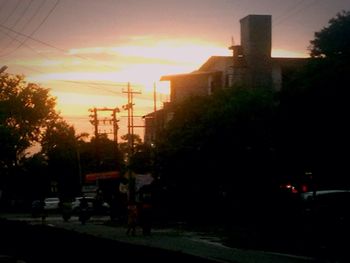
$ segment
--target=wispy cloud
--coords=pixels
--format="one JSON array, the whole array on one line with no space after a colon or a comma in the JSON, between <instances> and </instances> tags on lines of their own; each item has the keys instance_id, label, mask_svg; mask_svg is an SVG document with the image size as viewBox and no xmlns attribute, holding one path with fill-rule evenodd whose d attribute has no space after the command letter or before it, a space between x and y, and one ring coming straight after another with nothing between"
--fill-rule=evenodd
<instances>
[{"instance_id":1,"label":"wispy cloud","mask_svg":"<svg viewBox=\"0 0 350 263\"><path fill-rule=\"evenodd\" d=\"M208 43L200 40L190 39L165 40L165 39L156 40L149 36L134 36L130 42L119 46L101 47L78 48L69 50L69 54L76 55L87 55L87 56L99 54L107 54L111 56L134 58L148 59L162 63L185 63L183 62L194 64L202 63L204 59L205 59L212 55L228 55L229 53L225 47L212 45L214 43Z\"/></svg>"}]
</instances>

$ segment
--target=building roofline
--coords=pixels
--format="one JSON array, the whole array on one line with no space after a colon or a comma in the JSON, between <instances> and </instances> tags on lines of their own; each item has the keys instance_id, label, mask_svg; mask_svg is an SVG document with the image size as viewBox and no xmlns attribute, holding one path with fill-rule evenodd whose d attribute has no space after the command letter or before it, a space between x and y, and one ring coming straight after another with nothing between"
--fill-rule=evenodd
<instances>
[{"instance_id":1,"label":"building roofline","mask_svg":"<svg viewBox=\"0 0 350 263\"><path fill-rule=\"evenodd\" d=\"M165 75L161 76L160 81L165 81L170 80L174 78L181 77L189 76L193 76L208 75L221 73L221 71L194 71L194 72L178 74L170 75Z\"/></svg>"},{"instance_id":2,"label":"building roofline","mask_svg":"<svg viewBox=\"0 0 350 263\"><path fill-rule=\"evenodd\" d=\"M278 60L293 61L293 60L298 61L298 60L300 61L304 60L306 61L310 59L310 57L271 57L272 60Z\"/></svg>"}]
</instances>

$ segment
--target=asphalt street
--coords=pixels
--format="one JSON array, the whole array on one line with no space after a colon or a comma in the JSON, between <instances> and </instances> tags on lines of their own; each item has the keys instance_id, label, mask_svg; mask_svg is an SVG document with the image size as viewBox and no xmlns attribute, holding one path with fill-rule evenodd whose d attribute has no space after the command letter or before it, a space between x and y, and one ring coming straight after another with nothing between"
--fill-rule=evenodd
<instances>
[{"instance_id":1,"label":"asphalt street","mask_svg":"<svg viewBox=\"0 0 350 263\"><path fill-rule=\"evenodd\" d=\"M126 235L126 228L122 225L115 224L112 226L105 223L109 221L109 216L93 216L86 225L81 225L77 217L73 217L65 223L60 215L51 215L43 222L38 218L32 218L28 215L22 214L4 214L0 216L1 220L2 246L0 250L0 254L9 255L27 262L117 262L119 258L128 258L131 262L142 261L154 261L177 262L187 259L193 262L202 262L269 263L285 263L328 262L306 257L285 254L234 248L224 245L218 236L198 232L185 230L181 228L153 228L151 236L143 236L139 228L135 237Z\"/></svg>"}]
</instances>

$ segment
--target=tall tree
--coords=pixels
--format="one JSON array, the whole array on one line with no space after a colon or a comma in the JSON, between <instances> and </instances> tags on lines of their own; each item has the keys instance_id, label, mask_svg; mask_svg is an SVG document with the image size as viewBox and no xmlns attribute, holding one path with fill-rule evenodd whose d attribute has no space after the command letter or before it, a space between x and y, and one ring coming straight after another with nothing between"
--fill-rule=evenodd
<instances>
[{"instance_id":1,"label":"tall tree","mask_svg":"<svg viewBox=\"0 0 350 263\"><path fill-rule=\"evenodd\" d=\"M0 75L0 191L4 200L13 199L22 195L29 178L24 178L28 172L26 159L30 147L40 143L46 130L48 125L55 122L59 117L55 110L55 98L49 94L49 89L44 88L36 84L26 82L24 76L18 75L12 75L4 73ZM45 164L42 163L44 169Z\"/></svg>"},{"instance_id":2,"label":"tall tree","mask_svg":"<svg viewBox=\"0 0 350 263\"><path fill-rule=\"evenodd\" d=\"M76 137L74 128L66 123L63 119L60 119L55 122L48 125L42 141L42 152L47 156L48 162L48 170L52 180L58 182L59 192L64 196L68 196L72 197L80 191L79 186L80 186L79 169L78 146L78 142Z\"/></svg>"},{"instance_id":3,"label":"tall tree","mask_svg":"<svg viewBox=\"0 0 350 263\"><path fill-rule=\"evenodd\" d=\"M282 127L280 135L285 134L285 138L279 137L282 145L285 165L294 169L298 167L300 171L311 171L314 175L315 182L321 187L343 187L350 184L349 172L346 158L343 152L350 146L348 136L350 131L346 122L348 118L349 106L348 100L349 94L348 88L350 77L350 48L350 12L343 11L329 21L328 25L315 34L315 39L311 40L310 51L311 58L308 64L295 78L282 93L280 112Z\"/></svg>"},{"instance_id":4,"label":"tall tree","mask_svg":"<svg viewBox=\"0 0 350 263\"><path fill-rule=\"evenodd\" d=\"M338 58L345 57L349 58L350 54L350 48L349 50L350 40L350 11L343 11L338 13L336 17L329 20L329 26L325 27L320 31L315 33L315 38L311 42L310 51L311 57L317 57Z\"/></svg>"},{"instance_id":5,"label":"tall tree","mask_svg":"<svg viewBox=\"0 0 350 263\"><path fill-rule=\"evenodd\" d=\"M8 169L17 165L21 158L25 156L26 150L36 142L40 142L43 132L48 124L55 121L59 116L55 111L55 98L51 97L48 90L36 84L26 82L23 76L18 75L0 74L0 145L1 149L0 158L1 168Z\"/></svg>"},{"instance_id":6,"label":"tall tree","mask_svg":"<svg viewBox=\"0 0 350 263\"><path fill-rule=\"evenodd\" d=\"M222 200L222 193L230 193L232 201L237 201L245 195L244 202L248 200L263 200L264 195L269 193L268 188L277 188L274 176L274 146L272 138L271 122L274 117L274 95L271 90L263 89L250 90L244 87L239 87L235 89L222 91L209 97L195 97L175 105L173 118L157 143L157 164L161 170L161 180L168 186L177 187L176 204L189 205L188 214L192 211L191 206L196 205L199 210L209 214L219 207ZM263 193L258 199L253 198ZM249 191L249 196L243 193Z\"/></svg>"}]
</instances>

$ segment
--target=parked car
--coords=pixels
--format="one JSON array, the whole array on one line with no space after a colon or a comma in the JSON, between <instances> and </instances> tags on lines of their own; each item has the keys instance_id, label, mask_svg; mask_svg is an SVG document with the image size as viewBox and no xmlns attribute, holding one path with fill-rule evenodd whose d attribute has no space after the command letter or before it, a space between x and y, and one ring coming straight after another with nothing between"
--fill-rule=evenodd
<instances>
[{"instance_id":1,"label":"parked car","mask_svg":"<svg viewBox=\"0 0 350 263\"><path fill-rule=\"evenodd\" d=\"M341 222L350 221L350 190L343 190L333 189L331 190L320 190L313 192L306 192L301 194L302 205L304 213L308 218L314 222L329 222L337 223Z\"/></svg>"},{"instance_id":2,"label":"parked car","mask_svg":"<svg viewBox=\"0 0 350 263\"><path fill-rule=\"evenodd\" d=\"M83 197L76 197L72 202L72 208L73 212L78 212L80 207L81 201ZM85 197L86 201L87 200L89 208L92 210L93 210L94 204L94 198L90 197Z\"/></svg>"},{"instance_id":3,"label":"parked car","mask_svg":"<svg viewBox=\"0 0 350 263\"><path fill-rule=\"evenodd\" d=\"M48 198L45 198L44 200L45 206L45 210L49 210L51 211L58 210L59 208L60 203L60 199L57 197L52 197Z\"/></svg>"},{"instance_id":4,"label":"parked car","mask_svg":"<svg viewBox=\"0 0 350 263\"><path fill-rule=\"evenodd\" d=\"M304 192L300 194L301 199L305 201L309 201L315 199L315 200L330 197L339 196L350 195L350 190L336 190L333 189L329 190L321 190Z\"/></svg>"},{"instance_id":5,"label":"parked car","mask_svg":"<svg viewBox=\"0 0 350 263\"><path fill-rule=\"evenodd\" d=\"M93 197L85 197L85 200L86 198L88 205L90 211L91 209L91 212L95 212L97 208L97 200ZM80 201L81 201L83 197L76 197L72 203L72 209L74 213L80 212L79 211L80 205ZM102 202L102 206L103 212L105 212L109 211L110 205L106 202Z\"/></svg>"}]
</instances>

